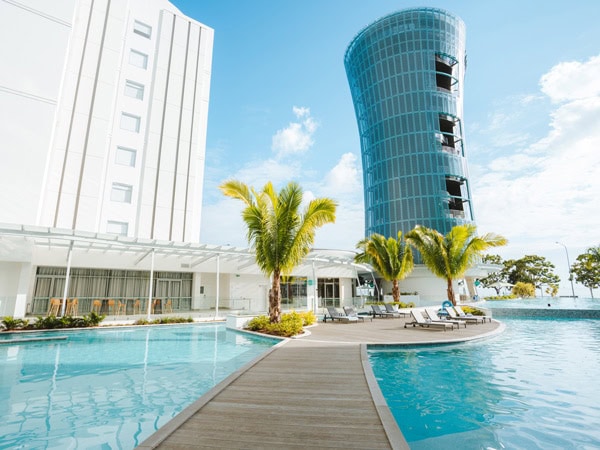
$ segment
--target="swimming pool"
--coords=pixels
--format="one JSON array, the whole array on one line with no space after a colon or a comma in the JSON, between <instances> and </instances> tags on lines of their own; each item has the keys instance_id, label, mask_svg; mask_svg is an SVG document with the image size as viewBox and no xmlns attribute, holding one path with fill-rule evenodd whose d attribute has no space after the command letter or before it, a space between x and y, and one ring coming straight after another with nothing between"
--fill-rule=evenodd
<instances>
[{"instance_id":1,"label":"swimming pool","mask_svg":"<svg viewBox=\"0 0 600 450\"><path fill-rule=\"evenodd\" d=\"M76 449L81 448L108 449L132 449L190 404L237 369L266 351L278 341L248 335L229 330L222 324L138 327L47 333L53 338L67 337L48 341L0 345L0 448Z\"/></svg>"},{"instance_id":2,"label":"swimming pool","mask_svg":"<svg viewBox=\"0 0 600 450\"><path fill-rule=\"evenodd\" d=\"M475 302L471 305L487 308L517 308L540 309L547 309L549 304L551 308L559 309L600 310L600 299L584 298L556 297L544 297L542 298L523 299L501 300L491 300Z\"/></svg>"},{"instance_id":3,"label":"swimming pool","mask_svg":"<svg viewBox=\"0 0 600 450\"><path fill-rule=\"evenodd\" d=\"M503 319L507 326L503 334L491 339L457 345L369 350L369 357L381 389L396 420L412 449L445 449L455 447L463 449L581 449L600 448L600 391L597 386L600 372L600 320Z\"/></svg>"}]
</instances>

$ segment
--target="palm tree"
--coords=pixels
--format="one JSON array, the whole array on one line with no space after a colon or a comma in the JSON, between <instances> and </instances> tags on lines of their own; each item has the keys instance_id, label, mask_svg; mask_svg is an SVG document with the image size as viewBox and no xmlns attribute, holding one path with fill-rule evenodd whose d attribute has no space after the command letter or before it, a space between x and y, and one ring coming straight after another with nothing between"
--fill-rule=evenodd
<instances>
[{"instance_id":1,"label":"palm tree","mask_svg":"<svg viewBox=\"0 0 600 450\"><path fill-rule=\"evenodd\" d=\"M418 225L406 235L406 239L413 247L419 251L424 263L434 275L447 280L447 298L455 304L454 290L451 282L455 279L462 278L465 272L481 258L482 252L490 248L504 245L508 242L504 237L491 233L479 237L475 235L477 228L472 224L454 226L445 236L433 229Z\"/></svg>"},{"instance_id":2,"label":"palm tree","mask_svg":"<svg viewBox=\"0 0 600 450\"><path fill-rule=\"evenodd\" d=\"M221 191L227 196L241 200L246 205L241 215L248 228L247 238L251 248L255 251L256 262L263 273L272 278L272 286L269 292L269 315L271 323L279 323L281 318L281 277L290 273L303 259L309 252L313 243L316 229L325 224L335 222L336 203L327 197L314 199L300 212L303 195L301 187L296 182L291 182L278 193L276 193L271 182L267 183L260 192L239 181L231 180L220 185Z\"/></svg>"},{"instance_id":3,"label":"palm tree","mask_svg":"<svg viewBox=\"0 0 600 450\"><path fill-rule=\"evenodd\" d=\"M379 234L372 234L369 238L365 238L357 243L357 248L362 251L354 257L356 263L368 263L386 280L392 282L392 294L394 302L400 302L400 293L398 281L405 278L412 270L414 266L411 247L402 239L402 232L398 232L398 239L392 237L386 238Z\"/></svg>"}]
</instances>

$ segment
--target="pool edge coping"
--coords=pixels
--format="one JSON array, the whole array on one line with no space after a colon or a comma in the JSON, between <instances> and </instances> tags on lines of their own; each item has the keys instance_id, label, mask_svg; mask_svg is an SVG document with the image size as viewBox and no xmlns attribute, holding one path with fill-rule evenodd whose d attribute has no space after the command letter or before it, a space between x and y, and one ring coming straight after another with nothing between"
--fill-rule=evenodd
<instances>
[{"instance_id":1,"label":"pool edge coping","mask_svg":"<svg viewBox=\"0 0 600 450\"><path fill-rule=\"evenodd\" d=\"M162 426L138 445L134 448L142 450L150 450L155 449L186 422L232 383L246 372L281 346L288 342L288 339L283 339L271 347L265 352L242 366L235 371L205 393Z\"/></svg>"}]
</instances>

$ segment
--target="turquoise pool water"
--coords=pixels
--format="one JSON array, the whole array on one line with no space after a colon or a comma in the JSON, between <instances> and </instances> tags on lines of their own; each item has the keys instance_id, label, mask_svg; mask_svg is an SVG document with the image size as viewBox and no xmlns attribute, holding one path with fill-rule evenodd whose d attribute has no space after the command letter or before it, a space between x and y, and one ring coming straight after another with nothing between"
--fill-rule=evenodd
<instances>
[{"instance_id":1,"label":"turquoise pool water","mask_svg":"<svg viewBox=\"0 0 600 450\"><path fill-rule=\"evenodd\" d=\"M600 374L600 320L502 319L508 327L503 334L488 340L457 345L383 350L369 350L371 364L389 407L412 449L564 449L600 449L600 390L597 385Z\"/></svg>"},{"instance_id":2,"label":"turquoise pool water","mask_svg":"<svg viewBox=\"0 0 600 450\"><path fill-rule=\"evenodd\" d=\"M541 298L523 299L483 301L475 302L472 306L480 306L486 308L523 308L546 309L550 303L550 308L559 309L593 309L597 310L600 309L600 299L584 298L552 297L545 297Z\"/></svg>"},{"instance_id":3,"label":"turquoise pool water","mask_svg":"<svg viewBox=\"0 0 600 450\"><path fill-rule=\"evenodd\" d=\"M0 345L0 448L71 449L132 449L190 404L237 369L264 352L277 342L227 330L223 324L139 327L48 333L53 337L67 336L67 340L58 340Z\"/></svg>"}]
</instances>

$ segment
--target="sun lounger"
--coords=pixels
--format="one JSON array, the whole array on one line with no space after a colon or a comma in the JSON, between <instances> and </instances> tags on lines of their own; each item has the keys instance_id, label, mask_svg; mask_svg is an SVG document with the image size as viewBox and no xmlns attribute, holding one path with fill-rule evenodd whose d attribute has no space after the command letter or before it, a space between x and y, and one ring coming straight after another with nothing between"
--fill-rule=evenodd
<instances>
[{"instance_id":1,"label":"sun lounger","mask_svg":"<svg viewBox=\"0 0 600 450\"><path fill-rule=\"evenodd\" d=\"M431 309L425 308L424 312L426 317L427 318L434 322L453 323L451 324L456 325L457 328L459 328L462 323L466 329L466 321L462 321L449 319L443 319L439 318L436 311Z\"/></svg>"},{"instance_id":2,"label":"sun lounger","mask_svg":"<svg viewBox=\"0 0 600 450\"><path fill-rule=\"evenodd\" d=\"M372 309L372 313L374 317L384 317L388 318L399 317L399 315L395 315L394 313L389 313L386 311L382 310L380 306L378 305L371 305Z\"/></svg>"},{"instance_id":3,"label":"sun lounger","mask_svg":"<svg viewBox=\"0 0 600 450\"><path fill-rule=\"evenodd\" d=\"M333 307L327 307L328 312L329 314L329 318L326 313L322 321L326 322L328 318L333 321L346 322L344 323L354 322L358 323L359 320L358 317L351 317L341 312L337 311L337 309Z\"/></svg>"},{"instance_id":4,"label":"sun lounger","mask_svg":"<svg viewBox=\"0 0 600 450\"><path fill-rule=\"evenodd\" d=\"M399 311L396 305L393 305L389 303L385 303L386 312L390 313L395 314L395 317L400 317L400 316L404 317L410 313Z\"/></svg>"},{"instance_id":5,"label":"sun lounger","mask_svg":"<svg viewBox=\"0 0 600 450\"><path fill-rule=\"evenodd\" d=\"M445 309L448 313L449 317L453 320L460 320L464 322L471 323L484 323L486 319L481 316L459 316L455 309L451 307L446 307Z\"/></svg>"},{"instance_id":6,"label":"sun lounger","mask_svg":"<svg viewBox=\"0 0 600 450\"><path fill-rule=\"evenodd\" d=\"M364 322L366 318L369 318L372 322L372 316L368 315L361 315L355 310L353 306L344 306L343 309L345 313L348 317L357 317L359 320Z\"/></svg>"},{"instance_id":7,"label":"sun lounger","mask_svg":"<svg viewBox=\"0 0 600 450\"><path fill-rule=\"evenodd\" d=\"M459 317L477 317L485 319L483 321L485 322L487 319L490 323L492 319L491 317L486 315L476 316L472 314L465 313L460 306L457 305L453 307Z\"/></svg>"},{"instance_id":8,"label":"sun lounger","mask_svg":"<svg viewBox=\"0 0 600 450\"><path fill-rule=\"evenodd\" d=\"M449 327L452 331L454 329L454 325L451 323L445 323L440 321L436 322L426 319L422 316L421 312L417 311L411 311L411 316L414 321L405 323L404 328L407 328L408 325L413 325L413 327L418 326L425 328L443 328L445 332Z\"/></svg>"}]
</instances>

